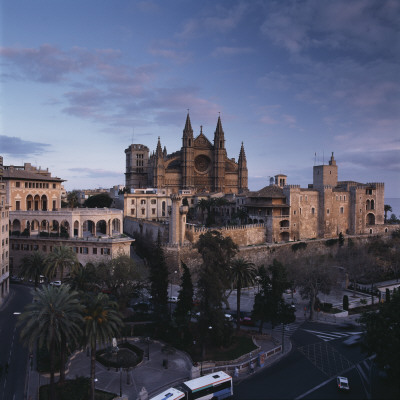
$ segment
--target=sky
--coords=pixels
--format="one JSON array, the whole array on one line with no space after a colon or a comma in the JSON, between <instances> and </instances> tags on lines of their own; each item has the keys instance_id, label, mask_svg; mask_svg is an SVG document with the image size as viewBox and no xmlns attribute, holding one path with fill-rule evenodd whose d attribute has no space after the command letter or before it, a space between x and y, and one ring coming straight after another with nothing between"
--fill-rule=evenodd
<instances>
[{"instance_id":1,"label":"sky","mask_svg":"<svg viewBox=\"0 0 400 400\"><path fill-rule=\"evenodd\" d=\"M172 0L168 1L100 0L70 1L38 0L0 0L0 153L4 158L4 165L21 165L25 162L48 170L65 181L66 190L108 187L125 183L125 149L132 143L144 144L155 151L158 137L170 153L181 149L183 130L188 109L195 137L202 131L212 142L219 114L224 130L228 157L238 159L242 141L247 159L250 190L258 190L267 185L271 176L282 173L287 175L287 183L305 187L312 182L312 166L327 163L333 151L339 168L339 180L352 180L360 182L385 182L385 197L400 197L400 2L396 0L304 0L300 1Z\"/></svg>"}]
</instances>

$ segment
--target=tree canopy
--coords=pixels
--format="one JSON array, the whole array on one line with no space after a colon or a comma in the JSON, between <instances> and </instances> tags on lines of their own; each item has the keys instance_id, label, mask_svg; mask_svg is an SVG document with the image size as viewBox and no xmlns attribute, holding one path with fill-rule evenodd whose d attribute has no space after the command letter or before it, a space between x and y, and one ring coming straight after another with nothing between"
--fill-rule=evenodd
<instances>
[{"instance_id":1,"label":"tree canopy","mask_svg":"<svg viewBox=\"0 0 400 400\"><path fill-rule=\"evenodd\" d=\"M113 201L109 194L107 193L99 193L101 194L94 195L88 198L84 203L84 207L93 208L109 208L111 205Z\"/></svg>"},{"instance_id":2,"label":"tree canopy","mask_svg":"<svg viewBox=\"0 0 400 400\"><path fill-rule=\"evenodd\" d=\"M385 370L389 376L396 381L400 390L400 384L398 378L400 375L400 360L399 356L400 352L400 291L396 290L391 296L390 302L381 303L378 312L373 312L365 313L360 319L361 324L365 327L366 332L364 336L364 342L369 354L376 354L375 361L380 368Z\"/></svg>"},{"instance_id":3,"label":"tree canopy","mask_svg":"<svg viewBox=\"0 0 400 400\"><path fill-rule=\"evenodd\" d=\"M332 268L329 267L327 260L323 257L312 257L306 257L299 261L298 275L297 284L300 288L300 293L303 299L310 299L310 318L312 321L314 314L314 309L319 293L329 294L332 288L336 283L336 271Z\"/></svg>"}]
</instances>

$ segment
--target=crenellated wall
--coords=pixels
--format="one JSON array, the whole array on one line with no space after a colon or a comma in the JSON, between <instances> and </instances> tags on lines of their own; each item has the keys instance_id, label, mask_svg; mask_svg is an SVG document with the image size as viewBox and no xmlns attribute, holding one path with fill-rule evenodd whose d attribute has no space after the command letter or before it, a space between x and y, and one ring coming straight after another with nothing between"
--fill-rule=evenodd
<instances>
[{"instance_id":1,"label":"crenellated wall","mask_svg":"<svg viewBox=\"0 0 400 400\"><path fill-rule=\"evenodd\" d=\"M266 241L266 228L265 224L254 224L250 225L230 226L216 228L210 228L196 227L192 225L186 225L186 238L189 242L193 243L197 242L201 234L211 231L215 230L221 233L225 237L230 236L235 243L239 246L247 246L265 243Z\"/></svg>"}]
</instances>

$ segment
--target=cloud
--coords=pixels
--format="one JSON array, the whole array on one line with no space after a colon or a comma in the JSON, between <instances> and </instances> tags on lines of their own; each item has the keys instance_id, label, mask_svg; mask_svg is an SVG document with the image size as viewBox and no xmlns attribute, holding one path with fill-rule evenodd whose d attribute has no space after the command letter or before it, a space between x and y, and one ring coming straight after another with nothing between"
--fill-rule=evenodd
<instances>
[{"instance_id":1,"label":"cloud","mask_svg":"<svg viewBox=\"0 0 400 400\"><path fill-rule=\"evenodd\" d=\"M119 172L108 170L99 169L83 168L71 168L67 170L73 173L79 173L80 178L81 177L92 178L109 178L107 177L116 178L120 178L123 174L123 172Z\"/></svg>"},{"instance_id":2,"label":"cloud","mask_svg":"<svg viewBox=\"0 0 400 400\"><path fill-rule=\"evenodd\" d=\"M118 50L110 49L101 49L93 51L89 51L83 48L75 47L68 51L65 51L55 46L48 44L44 44L37 48L22 48L0 47L0 54L9 64L15 71L6 75L15 79L25 79L47 83L54 83L64 81L75 74L82 73L92 70L96 70L99 75L106 79L120 80L126 80L128 77L126 67L111 65L120 58L121 54Z\"/></svg>"},{"instance_id":3,"label":"cloud","mask_svg":"<svg viewBox=\"0 0 400 400\"><path fill-rule=\"evenodd\" d=\"M149 53L155 56L164 58L174 62L174 63L181 64L191 61L193 56L192 52L187 51L183 51L181 48L182 44L178 42L174 41L166 40L160 40L152 45L149 50Z\"/></svg>"},{"instance_id":4,"label":"cloud","mask_svg":"<svg viewBox=\"0 0 400 400\"><path fill-rule=\"evenodd\" d=\"M187 108L196 108L198 112L203 112L205 117L212 114L215 116L221 109L215 103L199 96L199 88L182 86L175 88L161 87L156 84L160 67L155 64L147 64L134 67L121 63L121 54L118 50L110 49L99 49L91 51L84 48L75 47L67 51L46 44L36 48L25 48L21 49L3 48L1 53L10 64L10 70L19 72L17 76L14 72L14 78L25 79L44 82L48 84L55 84L61 81L71 88L59 98L51 97L44 103L50 106L60 107L63 113L76 117L92 121L105 127L124 127L141 126L148 123L148 113L153 114L153 122L172 124L178 120L177 115L181 117ZM182 62L189 56L176 50L176 53L161 53L165 57L170 57ZM164 50L153 48L154 54ZM165 42L158 44L165 46L169 44Z\"/></svg>"},{"instance_id":5,"label":"cloud","mask_svg":"<svg viewBox=\"0 0 400 400\"><path fill-rule=\"evenodd\" d=\"M15 156L40 155L48 152L51 146L48 144L37 142L23 140L17 137L12 137L4 135L0 135L1 151L4 154Z\"/></svg>"},{"instance_id":6,"label":"cloud","mask_svg":"<svg viewBox=\"0 0 400 400\"><path fill-rule=\"evenodd\" d=\"M370 170L378 170L387 171L400 172L400 148L395 150L377 151L367 151L357 152L351 151L342 153L340 158L340 162L343 163L343 166L355 166L363 169L367 168Z\"/></svg>"},{"instance_id":7,"label":"cloud","mask_svg":"<svg viewBox=\"0 0 400 400\"><path fill-rule=\"evenodd\" d=\"M232 2L229 2L229 7L224 7L219 4L207 11L208 16L197 15L195 19L189 19L184 22L183 27L176 35L177 38L185 40L199 36L217 33L227 33L235 29L244 19L248 6L246 3L242 2L232 5Z\"/></svg>"},{"instance_id":8,"label":"cloud","mask_svg":"<svg viewBox=\"0 0 400 400\"><path fill-rule=\"evenodd\" d=\"M266 17L260 31L277 45L285 48L290 52L295 54L316 49L326 49L344 52L355 52L370 55L380 53L384 58L392 57L399 52L399 32L397 28L400 11L400 3L393 1L367 0L356 0L352 1L342 0L331 2L322 2L318 0L306 0L301 2L292 0L283 3L279 1L275 2L269 2L266 8Z\"/></svg>"},{"instance_id":9,"label":"cloud","mask_svg":"<svg viewBox=\"0 0 400 400\"><path fill-rule=\"evenodd\" d=\"M212 52L212 56L216 57L237 56L235 55L249 54L255 52L255 49L248 47L233 47L221 46L223 47L218 47Z\"/></svg>"}]
</instances>

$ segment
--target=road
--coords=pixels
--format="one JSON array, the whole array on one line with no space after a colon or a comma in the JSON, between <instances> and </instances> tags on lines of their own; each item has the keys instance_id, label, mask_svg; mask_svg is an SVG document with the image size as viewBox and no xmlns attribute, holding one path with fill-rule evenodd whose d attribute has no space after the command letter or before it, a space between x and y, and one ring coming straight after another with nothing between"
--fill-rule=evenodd
<instances>
[{"instance_id":1,"label":"road","mask_svg":"<svg viewBox=\"0 0 400 400\"><path fill-rule=\"evenodd\" d=\"M0 358L0 365L2 368L2 372L0 380L0 400L24 400L25 380L29 353L27 348L22 346L19 340L19 330L16 326L17 318L17 313L22 312L25 305L31 301L30 287L14 284L10 286L10 298L4 307L0 310L0 341L1 345ZM6 373L6 365L8 365L8 372Z\"/></svg>"},{"instance_id":2,"label":"road","mask_svg":"<svg viewBox=\"0 0 400 400\"><path fill-rule=\"evenodd\" d=\"M342 342L354 334L355 330L341 329L336 325L332 325L315 322L304 322L291 336L293 348L290 354L274 365L253 375L235 387L234 392L234 399L327 399L356 398L361 399L390 398L391 394L386 389L371 361L358 345L347 347ZM348 377L351 391L347 393L338 391L336 384L336 378L339 374Z\"/></svg>"}]
</instances>

